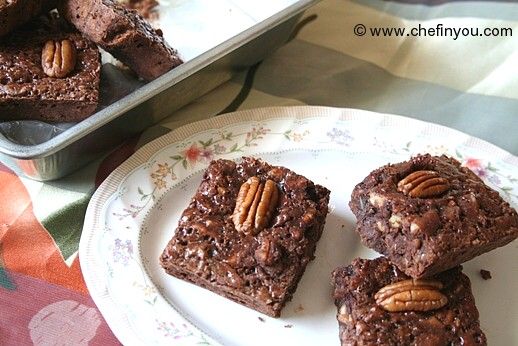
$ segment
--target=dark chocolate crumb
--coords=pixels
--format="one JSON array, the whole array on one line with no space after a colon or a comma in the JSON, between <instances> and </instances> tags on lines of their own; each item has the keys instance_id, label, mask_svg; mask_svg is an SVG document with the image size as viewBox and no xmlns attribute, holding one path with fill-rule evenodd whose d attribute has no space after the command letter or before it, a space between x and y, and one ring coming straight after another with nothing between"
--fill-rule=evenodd
<instances>
[{"instance_id":1,"label":"dark chocolate crumb","mask_svg":"<svg viewBox=\"0 0 518 346\"><path fill-rule=\"evenodd\" d=\"M294 326L290 324L286 324L288 325L284 325L284 328L291 328Z\"/></svg>"},{"instance_id":2,"label":"dark chocolate crumb","mask_svg":"<svg viewBox=\"0 0 518 346\"><path fill-rule=\"evenodd\" d=\"M258 317L259 321L264 322L265 322L265 319L259 316Z\"/></svg>"},{"instance_id":3,"label":"dark chocolate crumb","mask_svg":"<svg viewBox=\"0 0 518 346\"><path fill-rule=\"evenodd\" d=\"M491 272L487 270L481 269L480 272L481 277L485 280L488 280L492 278L491 273Z\"/></svg>"}]
</instances>

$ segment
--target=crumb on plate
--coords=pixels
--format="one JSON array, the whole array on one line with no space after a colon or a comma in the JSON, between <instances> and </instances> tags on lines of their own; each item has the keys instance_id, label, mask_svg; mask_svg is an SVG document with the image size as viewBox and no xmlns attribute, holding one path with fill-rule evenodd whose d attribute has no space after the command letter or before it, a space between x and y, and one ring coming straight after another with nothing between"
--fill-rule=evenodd
<instances>
[{"instance_id":1,"label":"crumb on plate","mask_svg":"<svg viewBox=\"0 0 518 346\"><path fill-rule=\"evenodd\" d=\"M492 278L491 273L490 271L483 269L481 269L480 272L481 277L485 280L488 280Z\"/></svg>"}]
</instances>

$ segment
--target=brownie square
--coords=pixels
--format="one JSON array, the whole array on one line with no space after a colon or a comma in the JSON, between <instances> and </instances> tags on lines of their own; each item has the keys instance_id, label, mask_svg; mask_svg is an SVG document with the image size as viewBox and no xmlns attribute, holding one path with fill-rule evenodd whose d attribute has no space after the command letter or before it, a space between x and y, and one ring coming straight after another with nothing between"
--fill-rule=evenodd
<instances>
[{"instance_id":1,"label":"brownie square","mask_svg":"<svg viewBox=\"0 0 518 346\"><path fill-rule=\"evenodd\" d=\"M0 120L13 120L26 119L58 122L79 121L91 115L96 110L99 99L99 87L101 63L99 50L95 45L70 28L62 21L52 16L43 16L11 34L0 43ZM63 78L49 77L44 71L42 65L42 50L48 41L61 42L68 39L74 47L76 52L76 63L72 72Z\"/></svg>"},{"instance_id":2,"label":"brownie square","mask_svg":"<svg viewBox=\"0 0 518 346\"><path fill-rule=\"evenodd\" d=\"M487 340L479 325L479 315L471 290L469 278L462 273L462 268L459 266L425 280L410 280L411 283L420 282L420 287L427 285L442 297L442 307L425 311L412 310L425 306L422 299L417 303L405 305L404 311L387 311L385 303L380 303L378 292L384 287L398 283L402 286L410 279L384 256L373 260L355 259L350 266L336 268L332 275L334 288L333 295L338 312L337 317L339 324L339 337L342 345L413 345L426 346L487 345ZM417 302L422 295L414 293L413 300Z\"/></svg>"},{"instance_id":3,"label":"brownie square","mask_svg":"<svg viewBox=\"0 0 518 346\"><path fill-rule=\"evenodd\" d=\"M238 163L227 160L219 160L211 162L196 193L182 215L174 235L167 245L160 258L161 264L168 274L205 288L241 304L273 317L278 317L284 305L290 300L307 265L313 259L317 241L321 236L328 211L329 190L284 167L272 166L260 160L247 157Z\"/></svg>"},{"instance_id":4,"label":"brownie square","mask_svg":"<svg viewBox=\"0 0 518 346\"><path fill-rule=\"evenodd\" d=\"M518 214L497 192L486 186L481 179L454 159L444 156L432 156L427 154L414 157L408 161L392 165L387 165L372 172L353 190L350 206L358 221L356 229L365 245L385 255L400 269L413 278L419 278L429 276L456 266L479 255L511 242L518 237Z\"/></svg>"}]
</instances>

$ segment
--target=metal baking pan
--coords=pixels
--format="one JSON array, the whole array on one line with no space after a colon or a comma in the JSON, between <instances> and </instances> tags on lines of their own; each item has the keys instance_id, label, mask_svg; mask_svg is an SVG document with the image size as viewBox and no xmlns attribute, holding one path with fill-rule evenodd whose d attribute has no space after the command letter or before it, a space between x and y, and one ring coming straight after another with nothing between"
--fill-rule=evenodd
<instances>
[{"instance_id":1,"label":"metal baking pan","mask_svg":"<svg viewBox=\"0 0 518 346\"><path fill-rule=\"evenodd\" d=\"M246 0L161 0L177 15L175 24L160 23L167 41L177 48L184 59L185 63L150 83L142 84L111 64L103 62L101 95L105 91L104 102L99 111L84 121L74 124L49 124L31 121L5 122L0 124L0 160L18 172L32 179L44 181L60 178L83 166L131 136L140 132L170 115L176 110L205 94L231 78L234 74L258 62L285 43L304 11L320 0L270 0L261 2ZM218 43L206 49L195 42L184 42L183 48L175 44L174 36L169 41L167 28L176 26L175 34L198 30L193 37L201 37L206 44ZM189 16L193 15L193 5L206 13L198 17L198 25L189 24ZM231 23L218 32L206 19L211 18L219 23ZM203 30L208 30L205 39ZM185 20L178 20L178 15Z\"/></svg>"}]
</instances>

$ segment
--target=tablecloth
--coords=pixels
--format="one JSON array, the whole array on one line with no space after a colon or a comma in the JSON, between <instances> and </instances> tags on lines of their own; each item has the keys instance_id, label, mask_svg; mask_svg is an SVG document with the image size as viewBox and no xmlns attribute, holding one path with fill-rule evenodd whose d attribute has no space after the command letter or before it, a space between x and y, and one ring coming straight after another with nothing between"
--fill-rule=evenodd
<instances>
[{"instance_id":1,"label":"tablecloth","mask_svg":"<svg viewBox=\"0 0 518 346\"><path fill-rule=\"evenodd\" d=\"M77 251L85 212L89 199L97 187L109 173L145 143L183 124L235 110L266 106L319 105L357 108L404 115L449 126L489 141L517 155L518 147L518 5L508 1L488 1L406 0L393 1L371 0L325 0L306 12L291 41L262 62L172 115L160 124L129 140L111 153L67 177L53 182L42 183L23 178L0 162L0 345L38 344L43 345L112 345L119 344L89 295L82 276ZM413 131L410 127L400 131Z\"/></svg>"}]
</instances>

